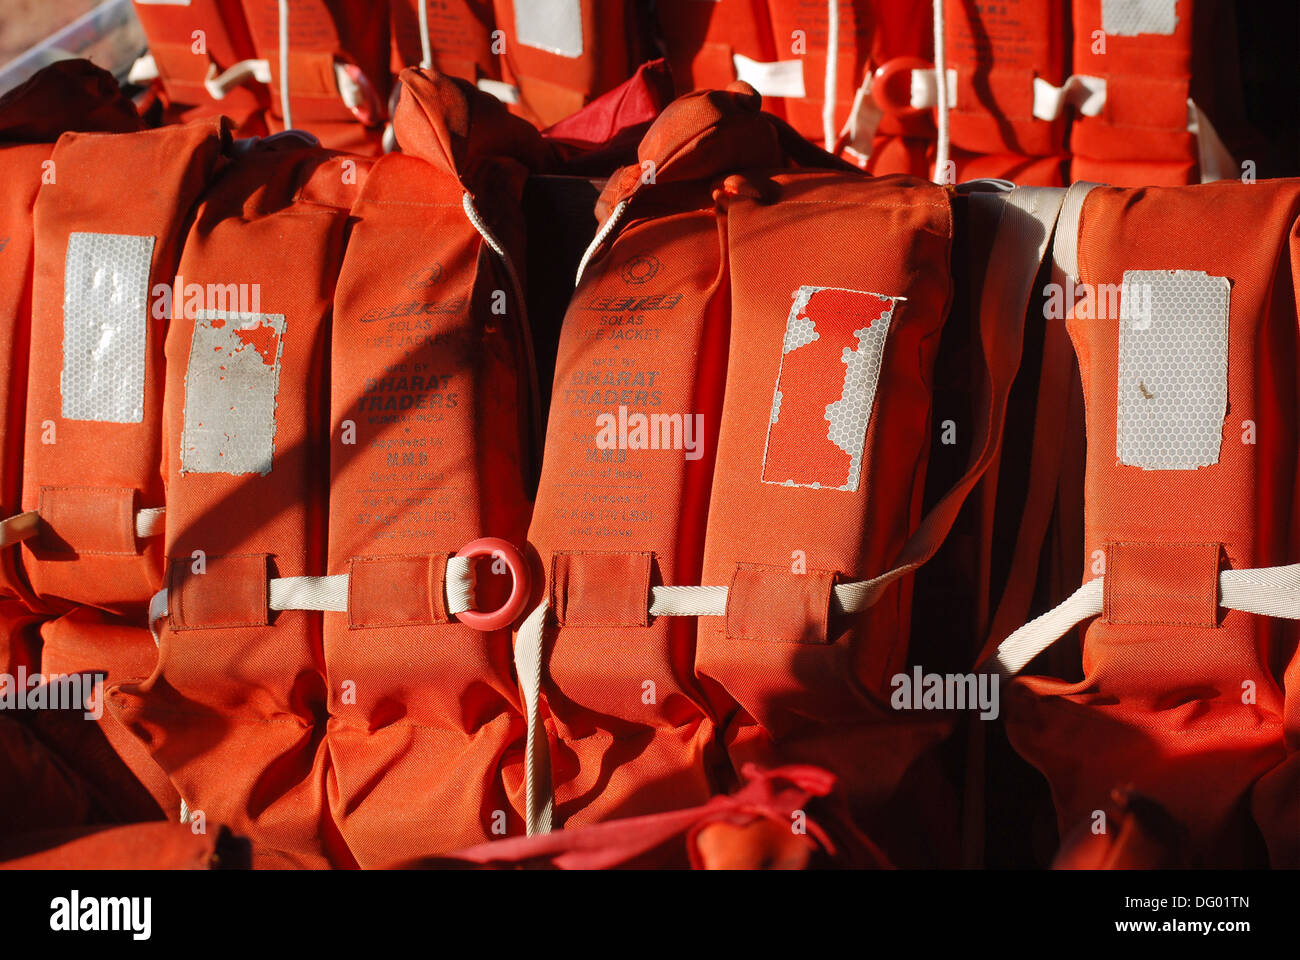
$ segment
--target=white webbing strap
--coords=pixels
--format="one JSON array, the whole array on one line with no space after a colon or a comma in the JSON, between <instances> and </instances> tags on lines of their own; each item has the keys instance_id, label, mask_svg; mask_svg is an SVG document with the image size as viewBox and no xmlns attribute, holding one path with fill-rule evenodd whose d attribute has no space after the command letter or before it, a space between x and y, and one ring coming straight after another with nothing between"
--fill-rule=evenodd
<instances>
[{"instance_id":1,"label":"white webbing strap","mask_svg":"<svg viewBox=\"0 0 1300 960\"><path fill-rule=\"evenodd\" d=\"M471 558L453 556L447 559L444 584L446 609L448 613L453 615L474 609L476 580L474 565Z\"/></svg>"},{"instance_id":2,"label":"white webbing strap","mask_svg":"<svg viewBox=\"0 0 1300 960\"><path fill-rule=\"evenodd\" d=\"M348 596L348 574L326 576L303 576L276 578L269 581L268 609L277 611L290 610L309 610L343 612L347 610Z\"/></svg>"},{"instance_id":3,"label":"white webbing strap","mask_svg":"<svg viewBox=\"0 0 1300 960\"><path fill-rule=\"evenodd\" d=\"M790 98L801 99L805 97L805 89L802 60L757 61L738 53L733 53L733 68L737 79L747 83L765 98Z\"/></svg>"},{"instance_id":4,"label":"white webbing strap","mask_svg":"<svg viewBox=\"0 0 1300 960\"><path fill-rule=\"evenodd\" d=\"M1032 114L1037 120L1052 121L1059 118L1068 104L1083 116L1093 117L1099 115L1106 101L1107 85L1105 78L1087 75L1070 75L1059 88L1039 76L1033 79L1033 99Z\"/></svg>"},{"instance_id":5,"label":"white webbing strap","mask_svg":"<svg viewBox=\"0 0 1300 960\"><path fill-rule=\"evenodd\" d=\"M348 610L349 574L323 576L298 576L269 579L268 609L274 611L294 610L344 612ZM471 558L452 556L447 561L443 587L447 612L453 616L475 608L475 569ZM168 589L164 588L151 597L148 616L151 627L169 612Z\"/></svg>"},{"instance_id":6,"label":"white webbing strap","mask_svg":"<svg viewBox=\"0 0 1300 960\"><path fill-rule=\"evenodd\" d=\"M248 59L236 63L219 73L215 64L210 64L204 85L210 96L217 100L224 99L228 92L252 79L267 85L271 82L272 76L269 61L262 59Z\"/></svg>"},{"instance_id":7,"label":"white webbing strap","mask_svg":"<svg viewBox=\"0 0 1300 960\"><path fill-rule=\"evenodd\" d=\"M990 661L992 666L1008 675L1015 674L1067 632L1084 620L1102 613L1104 604L1104 576L1086 582L1060 605L1016 630L999 645ZM1300 563L1276 567L1221 571L1219 575L1219 605L1225 608L1255 614L1300 621Z\"/></svg>"},{"instance_id":8,"label":"white webbing strap","mask_svg":"<svg viewBox=\"0 0 1300 960\"><path fill-rule=\"evenodd\" d=\"M420 65L422 69L430 69L433 65L432 47L428 17L428 0L417 0L418 12L418 20L421 44L421 58Z\"/></svg>"},{"instance_id":9,"label":"white webbing strap","mask_svg":"<svg viewBox=\"0 0 1300 960\"><path fill-rule=\"evenodd\" d=\"M823 126L824 148L828 153L834 153L837 137L834 123L837 86L839 31L839 0L828 0L828 34L823 94L823 111L822 120Z\"/></svg>"},{"instance_id":10,"label":"white webbing strap","mask_svg":"<svg viewBox=\"0 0 1300 960\"><path fill-rule=\"evenodd\" d=\"M293 129L289 97L289 35L288 31L289 7L289 0L278 0L279 26L279 34L280 84L281 106L285 129Z\"/></svg>"},{"instance_id":11,"label":"white webbing strap","mask_svg":"<svg viewBox=\"0 0 1300 960\"><path fill-rule=\"evenodd\" d=\"M0 548L10 546L32 537L40 530L40 518L37 511L28 511L11 517L0 520Z\"/></svg>"},{"instance_id":12,"label":"white webbing strap","mask_svg":"<svg viewBox=\"0 0 1300 960\"><path fill-rule=\"evenodd\" d=\"M514 104L520 102L520 93L518 87L512 84L488 78L480 78L476 84L477 88L483 92L487 93L503 103Z\"/></svg>"},{"instance_id":13,"label":"white webbing strap","mask_svg":"<svg viewBox=\"0 0 1300 960\"><path fill-rule=\"evenodd\" d=\"M143 508L137 512L134 521L136 538L145 539L162 534L164 531L166 511L165 507Z\"/></svg>"},{"instance_id":14,"label":"white webbing strap","mask_svg":"<svg viewBox=\"0 0 1300 960\"><path fill-rule=\"evenodd\" d=\"M31 538L39 532L41 519L38 511L28 511L0 521L0 549ZM134 531L137 538L146 539L163 534L166 509L162 507L139 509L134 518Z\"/></svg>"},{"instance_id":15,"label":"white webbing strap","mask_svg":"<svg viewBox=\"0 0 1300 960\"><path fill-rule=\"evenodd\" d=\"M146 53L135 60L129 69L127 77L127 81L132 84L145 85L158 78L159 74L158 67L152 54Z\"/></svg>"}]
</instances>

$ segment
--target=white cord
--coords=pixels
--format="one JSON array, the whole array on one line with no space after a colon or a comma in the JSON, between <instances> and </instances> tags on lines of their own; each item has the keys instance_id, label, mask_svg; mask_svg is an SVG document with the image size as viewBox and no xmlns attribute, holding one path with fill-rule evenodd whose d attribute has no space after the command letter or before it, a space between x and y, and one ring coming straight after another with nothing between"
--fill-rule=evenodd
<instances>
[{"instance_id":1,"label":"white cord","mask_svg":"<svg viewBox=\"0 0 1300 960\"><path fill-rule=\"evenodd\" d=\"M288 0L278 0L279 20L280 95L284 123L286 131L293 128L289 99L288 61L289 53L288 21L289 11Z\"/></svg>"},{"instance_id":2,"label":"white cord","mask_svg":"<svg viewBox=\"0 0 1300 960\"><path fill-rule=\"evenodd\" d=\"M823 124L824 145L827 152L834 152L836 140L835 117L835 105L836 101L839 33L839 0L828 0L828 36L826 52L826 63L824 83Z\"/></svg>"},{"instance_id":3,"label":"white cord","mask_svg":"<svg viewBox=\"0 0 1300 960\"><path fill-rule=\"evenodd\" d=\"M581 283L584 272L590 261L603 242L613 231L628 206L629 200L623 200L618 203L607 220L600 228L585 252L579 264L575 281L575 288Z\"/></svg>"},{"instance_id":4,"label":"white cord","mask_svg":"<svg viewBox=\"0 0 1300 960\"><path fill-rule=\"evenodd\" d=\"M433 63L427 6L429 0L418 0L419 24L421 37L422 51L421 67L425 69L431 68Z\"/></svg>"},{"instance_id":5,"label":"white cord","mask_svg":"<svg viewBox=\"0 0 1300 960\"><path fill-rule=\"evenodd\" d=\"M937 134L934 181L938 183L946 183L950 149L949 144L949 93L947 79L945 48L944 0L933 0L934 26L935 66L937 88Z\"/></svg>"}]
</instances>

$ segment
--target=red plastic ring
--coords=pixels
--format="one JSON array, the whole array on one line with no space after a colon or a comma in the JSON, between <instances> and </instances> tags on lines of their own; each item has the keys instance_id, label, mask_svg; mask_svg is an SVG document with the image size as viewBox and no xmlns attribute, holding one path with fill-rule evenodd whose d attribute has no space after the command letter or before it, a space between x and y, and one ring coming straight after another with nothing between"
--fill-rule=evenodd
<instances>
[{"instance_id":1,"label":"red plastic ring","mask_svg":"<svg viewBox=\"0 0 1300 960\"><path fill-rule=\"evenodd\" d=\"M503 559L512 576L512 588L509 596L503 605L496 610L484 612L471 610L455 614L455 619L474 629L485 632L503 629L513 623L522 612L529 596L530 578L528 566L521 552L509 541L495 537L483 537L468 543L457 552L455 556L468 558L491 557Z\"/></svg>"},{"instance_id":2,"label":"red plastic ring","mask_svg":"<svg viewBox=\"0 0 1300 960\"><path fill-rule=\"evenodd\" d=\"M922 58L909 56L904 56L891 59L878 68L874 74L871 93L874 100L882 111L898 115L920 114L925 110L911 106L911 74L913 70L934 70L933 65Z\"/></svg>"}]
</instances>

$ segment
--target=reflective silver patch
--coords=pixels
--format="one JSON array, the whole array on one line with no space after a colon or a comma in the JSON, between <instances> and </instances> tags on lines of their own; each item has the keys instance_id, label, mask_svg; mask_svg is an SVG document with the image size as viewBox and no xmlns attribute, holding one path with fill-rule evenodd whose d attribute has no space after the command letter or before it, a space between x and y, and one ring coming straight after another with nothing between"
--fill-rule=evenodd
<instances>
[{"instance_id":1,"label":"reflective silver patch","mask_svg":"<svg viewBox=\"0 0 1300 960\"><path fill-rule=\"evenodd\" d=\"M266 474L272 470L278 386L285 321L284 315L199 310L196 318L185 380L185 401L181 445L181 473Z\"/></svg>"},{"instance_id":2,"label":"reflective silver patch","mask_svg":"<svg viewBox=\"0 0 1300 960\"><path fill-rule=\"evenodd\" d=\"M155 239L151 236L86 233L70 233L65 262L63 365L61 375L62 416L68 419L103 422L142 423L150 267Z\"/></svg>"},{"instance_id":3,"label":"reflective silver patch","mask_svg":"<svg viewBox=\"0 0 1300 960\"><path fill-rule=\"evenodd\" d=\"M1178 19L1176 11L1177 0L1102 0L1102 31L1113 36L1136 36L1144 34L1173 35Z\"/></svg>"},{"instance_id":4,"label":"reflective silver patch","mask_svg":"<svg viewBox=\"0 0 1300 960\"><path fill-rule=\"evenodd\" d=\"M1201 271L1124 271L1119 325L1117 454L1120 464L1151 470L1193 469L1218 463L1227 408L1228 327L1230 284L1227 278L1211 276Z\"/></svg>"},{"instance_id":5,"label":"reflective silver patch","mask_svg":"<svg viewBox=\"0 0 1300 960\"><path fill-rule=\"evenodd\" d=\"M517 42L524 45L569 58L581 57L584 49L581 0L514 0L514 11Z\"/></svg>"},{"instance_id":6,"label":"reflective silver patch","mask_svg":"<svg viewBox=\"0 0 1300 960\"><path fill-rule=\"evenodd\" d=\"M762 468L762 482L782 485L855 492L859 488L866 434L874 405L886 342L896 303L904 298L830 287L802 286L795 290L782 339L782 357L774 390Z\"/></svg>"}]
</instances>

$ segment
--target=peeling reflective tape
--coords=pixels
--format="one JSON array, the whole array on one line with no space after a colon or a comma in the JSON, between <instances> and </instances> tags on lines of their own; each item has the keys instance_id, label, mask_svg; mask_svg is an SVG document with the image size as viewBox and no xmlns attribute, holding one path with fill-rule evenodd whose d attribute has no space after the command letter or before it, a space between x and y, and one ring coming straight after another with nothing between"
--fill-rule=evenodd
<instances>
[{"instance_id":1,"label":"peeling reflective tape","mask_svg":"<svg viewBox=\"0 0 1300 960\"><path fill-rule=\"evenodd\" d=\"M215 311L198 311L185 378L185 398L181 444L181 473L268 474L272 468L278 385L285 324L284 315Z\"/></svg>"},{"instance_id":2,"label":"peeling reflective tape","mask_svg":"<svg viewBox=\"0 0 1300 960\"><path fill-rule=\"evenodd\" d=\"M1227 408L1228 327L1230 284L1227 278L1212 276L1200 271L1124 271L1120 305L1117 416L1117 454L1120 464L1152 470L1191 469L1218 463Z\"/></svg>"},{"instance_id":3,"label":"peeling reflective tape","mask_svg":"<svg viewBox=\"0 0 1300 960\"><path fill-rule=\"evenodd\" d=\"M155 239L151 236L87 233L70 233L65 263L63 368L61 374L62 417L69 419L103 422L138 423L143 421L144 378L147 346L147 321L150 268Z\"/></svg>"},{"instance_id":4,"label":"peeling reflective tape","mask_svg":"<svg viewBox=\"0 0 1300 960\"><path fill-rule=\"evenodd\" d=\"M852 491L858 490L865 438L874 403L886 339L895 304L903 298L843 289L803 286L793 293L794 301L788 317L763 460L762 482L784 485Z\"/></svg>"},{"instance_id":5,"label":"peeling reflective tape","mask_svg":"<svg viewBox=\"0 0 1300 960\"><path fill-rule=\"evenodd\" d=\"M1113 36L1136 36L1143 34L1173 35L1177 22L1177 0L1102 0L1101 12L1103 32Z\"/></svg>"},{"instance_id":6,"label":"peeling reflective tape","mask_svg":"<svg viewBox=\"0 0 1300 960\"><path fill-rule=\"evenodd\" d=\"M777 61L765 62L753 60L737 53L732 57L737 79L747 83L763 96L780 97L805 98L805 91L802 60Z\"/></svg>"},{"instance_id":7,"label":"peeling reflective tape","mask_svg":"<svg viewBox=\"0 0 1300 960\"><path fill-rule=\"evenodd\" d=\"M569 58L579 58L584 51L581 0L514 0L514 8L516 39L521 44Z\"/></svg>"}]
</instances>

